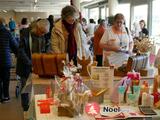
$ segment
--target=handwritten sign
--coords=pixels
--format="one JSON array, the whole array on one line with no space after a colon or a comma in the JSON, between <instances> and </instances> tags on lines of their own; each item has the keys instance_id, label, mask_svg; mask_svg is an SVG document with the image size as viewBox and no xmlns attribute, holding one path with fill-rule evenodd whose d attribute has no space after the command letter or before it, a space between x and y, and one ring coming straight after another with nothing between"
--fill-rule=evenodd
<instances>
[{"instance_id":1,"label":"handwritten sign","mask_svg":"<svg viewBox=\"0 0 160 120\"><path fill-rule=\"evenodd\" d=\"M106 98L107 96L107 99L112 91L113 87L114 73L114 69L109 67L100 67L92 66L91 69L91 77L94 82L94 87L98 87L97 86L101 88L106 88L104 89L108 88L108 93L107 91L104 97Z\"/></svg>"}]
</instances>

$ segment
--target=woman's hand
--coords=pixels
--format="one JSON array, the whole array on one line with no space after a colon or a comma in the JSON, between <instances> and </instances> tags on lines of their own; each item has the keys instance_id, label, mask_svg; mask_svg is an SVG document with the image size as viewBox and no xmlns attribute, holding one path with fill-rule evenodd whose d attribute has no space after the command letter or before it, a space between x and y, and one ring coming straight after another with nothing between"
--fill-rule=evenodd
<instances>
[{"instance_id":1,"label":"woman's hand","mask_svg":"<svg viewBox=\"0 0 160 120\"><path fill-rule=\"evenodd\" d=\"M120 47L115 45L112 40L110 43L110 41L106 43L100 43L100 47L106 50L107 51L111 51L118 52L122 49Z\"/></svg>"},{"instance_id":2,"label":"woman's hand","mask_svg":"<svg viewBox=\"0 0 160 120\"><path fill-rule=\"evenodd\" d=\"M122 49L118 46L110 46L111 50L112 51L116 52L120 52L121 50Z\"/></svg>"}]
</instances>

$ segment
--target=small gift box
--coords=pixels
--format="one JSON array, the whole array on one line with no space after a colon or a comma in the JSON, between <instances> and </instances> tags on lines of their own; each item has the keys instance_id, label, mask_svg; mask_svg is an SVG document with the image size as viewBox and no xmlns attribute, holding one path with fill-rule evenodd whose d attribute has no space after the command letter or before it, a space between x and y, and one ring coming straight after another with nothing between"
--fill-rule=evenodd
<instances>
[{"instance_id":1,"label":"small gift box","mask_svg":"<svg viewBox=\"0 0 160 120\"><path fill-rule=\"evenodd\" d=\"M40 106L40 112L41 114L50 113L50 105L53 105L53 99L48 99L44 100L38 100L38 102L41 102L37 105Z\"/></svg>"},{"instance_id":2,"label":"small gift box","mask_svg":"<svg viewBox=\"0 0 160 120\"><path fill-rule=\"evenodd\" d=\"M72 101L69 101L65 103L61 103L58 107L58 116L62 116L73 117L78 114L73 106L73 105Z\"/></svg>"},{"instance_id":3,"label":"small gift box","mask_svg":"<svg viewBox=\"0 0 160 120\"><path fill-rule=\"evenodd\" d=\"M127 75L128 79L132 80L131 81L131 88L132 94L134 91L133 90L133 86L139 86L140 80L140 73L136 72L128 72Z\"/></svg>"}]
</instances>

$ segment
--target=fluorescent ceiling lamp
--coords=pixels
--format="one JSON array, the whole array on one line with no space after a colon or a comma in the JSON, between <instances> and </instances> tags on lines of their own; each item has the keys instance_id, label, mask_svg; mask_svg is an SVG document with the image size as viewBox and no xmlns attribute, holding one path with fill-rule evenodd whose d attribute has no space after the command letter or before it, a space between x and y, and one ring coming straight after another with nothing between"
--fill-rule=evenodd
<instances>
[{"instance_id":1,"label":"fluorescent ceiling lamp","mask_svg":"<svg viewBox=\"0 0 160 120\"><path fill-rule=\"evenodd\" d=\"M36 3L39 1L37 0L33 1Z\"/></svg>"},{"instance_id":2,"label":"fluorescent ceiling lamp","mask_svg":"<svg viewBox=\"0 0 160 120\"><path fill-rule=\"evenodd\" d=\"M1 10L6 13L8 11L5 10Z\"/></svg>"}]
</instances>

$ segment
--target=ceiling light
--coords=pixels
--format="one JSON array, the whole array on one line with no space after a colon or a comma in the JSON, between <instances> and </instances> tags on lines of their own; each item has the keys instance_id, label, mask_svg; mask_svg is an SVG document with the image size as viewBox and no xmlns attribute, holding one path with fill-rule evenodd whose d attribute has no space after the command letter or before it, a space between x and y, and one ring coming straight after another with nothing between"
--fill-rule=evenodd
<instances>
[{"instance_id":1,"label":"ceiling light","mask_svg":"<svg viewBox=\"0 0 160 120\"><path fill-rule=\"evenodd\" d=\"M8 11L5 10L1 10L6 13Z\"/></svg>"},{"instance_id":2,"label":"ceiling light","mask_svg":"<svg viewBox=\"0 0 160 120\"><path fill-rule=\"evenodd\" d=\"M39 1L37 0L33 1L36 3Z\"/></svg>"}]
</instances>

